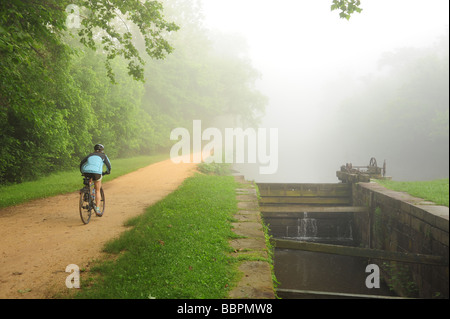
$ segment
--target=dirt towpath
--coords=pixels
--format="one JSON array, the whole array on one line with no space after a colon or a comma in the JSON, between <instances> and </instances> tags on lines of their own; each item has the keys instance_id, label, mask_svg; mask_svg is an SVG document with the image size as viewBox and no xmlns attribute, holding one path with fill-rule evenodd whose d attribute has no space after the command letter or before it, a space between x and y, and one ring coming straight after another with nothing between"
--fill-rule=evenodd
<instances>
[{"instance_id":1,"label":"dirt towpath","mask_svg":"<svg viewBox=\"0 0 450 319\"><path fill-rule=\"evenodd\" d=\"M176 189L184 180L195 172L195 164L174 164L169 159L146 167L103 184L107 201L105 215L100 218L93 216L88 226L82 224L78 210L79 192L34 201L21 205L0 210L0 299L22 298L33 299L52 298L56 292L66 291L65 280L68 275L65 270L68 265L76 263L81 269L87 267L92 260L100 259L105 254L101 252L104 243L117 236L126 229L122 224L128 219L143 213L145 208L160 200Z\"/></svg>"}]
</instances>

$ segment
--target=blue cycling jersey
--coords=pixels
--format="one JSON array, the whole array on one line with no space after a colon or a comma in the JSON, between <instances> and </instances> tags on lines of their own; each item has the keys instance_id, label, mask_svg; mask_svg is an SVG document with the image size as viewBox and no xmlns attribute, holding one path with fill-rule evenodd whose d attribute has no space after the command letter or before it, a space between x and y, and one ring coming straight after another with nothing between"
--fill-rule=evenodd
<instances>
[{"instance_id":1,"label":"blue cycling jersey","mask_svg":"<svg viewBox=\"0 0 450 319\"><path fill-rule=\"evenodd\" d=\"M82 160L80 164L80 169L81 173L85 173L102 174L103 167L104 163L107 167L107 173L110 173L111 169L111 165L109 160L105 153L94 152L96 153L92 153Z\"/></svg>"}]
</instances>

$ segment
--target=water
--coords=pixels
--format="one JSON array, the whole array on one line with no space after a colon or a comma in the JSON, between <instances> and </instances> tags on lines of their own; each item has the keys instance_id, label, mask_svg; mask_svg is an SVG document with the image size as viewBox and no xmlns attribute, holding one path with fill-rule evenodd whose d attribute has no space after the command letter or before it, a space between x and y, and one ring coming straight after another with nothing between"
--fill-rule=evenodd
<instances>
[{"instance_id":1,"label":"water","mask_svg":"<svg viewBox=\"0 0 450 319\"><path fill-rule=\"evenodd\" d=\"M316 238L318 233L317 220L314 218L308 218L308 213L306 212L305 211L303 219L299 219L300 224L298 227L299 239L307 240L309 239Z\"/></svg>"},{"instance_id":2,"label":"water","mask_svg":"<svg viewBox=\"0 0 450 319\"><path fill-rule=\"evenodd\" d=\"M345 245L353 245L352 219L350 218L348 214L342 215L335 214L332 219L328 216L325 218L313 218L309 216L312 215L317 216L317 214L309 214L308 212L304 212L302 217L292 221L291 226L286 226L284 230L272 233L273 236L279 238L284 239L325 243ZM271 220L270 223L276 223L276 221Z\"/></svg>"},{"instance_id":3,"label":"water","mask_svg":"<svg viewBox=\"0 0 450 319\"><path fill-rule=\"evenodd\" d=\"M384 296L393 295L387 286L383 282L380 288L367 288L365 282L368 275L365 271L368 261L364 258L352 257L296 250L276 249L274 256L274 269L276 278L280 282L279 289L307 290L323 292L327 292ZM279 297L286 299L299 297L292 294L283 294Z\"/></svg>"},{"instance_id":4,"label":"water","mask_svg":"<svg viewBox=\"0 0 450 319\"><path fill-rule=\"evenodd\" d=\"M307 290L313 291L370 295L393 295L387 286L382 284L381 288L367 288L365 282L368 275L365 270L369 262L366 258L353 257L297 250L275 249L274 260L274 269L277 280L280 282L279 289ZM283 239L297 240L349 246L355 245L352 234L352 225L351 220L340 219L339 221L330 219L324 220L313 218L304 213L304 217L298 219L297 233L292 236L284 236ZM281 294L281 298L301 298L297 295L288 294Z\"/></svg>"}]
</instances>

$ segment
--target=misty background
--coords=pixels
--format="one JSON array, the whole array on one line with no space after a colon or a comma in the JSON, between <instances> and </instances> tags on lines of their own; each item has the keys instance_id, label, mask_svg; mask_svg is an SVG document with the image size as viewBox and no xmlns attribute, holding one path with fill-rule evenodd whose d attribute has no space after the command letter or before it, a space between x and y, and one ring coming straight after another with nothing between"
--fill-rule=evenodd
<instances>
[{"instance_id":1,"label":"misty background","mask_svg":"<svg viewBox=\"0 0 450 319\"><path fill-rule=\"evenodd\" d=\"M259 127L279 128L279 166L275 175L258 175L258 165L236 164L235 168L245 175L247 179L259 182L338 182L335 173L343 164L368 165L371 157L375 157L380 167L386 159L387 175L396 180L424 180L448 177L449 157L448 109L449 105L448 74L449 1L443 0L420 1L416 0L362 0L362 14L354 13L350 20L340 19L338 11L330 11L331 1L303 0L202 0L205 27L233 35L241 40L235 42L236 46L245 47L244 53L261 75L255 86L269 99Z\"/></svg>"},{"instance_id":2,"label":"misty background","mask_svg":"<svg viewBox=\"0 0 450 319\"><path fill-rule=\"evenodd\" d=\"M168 154L175 141L170 140L171 131L179 127L191 130L194 120L201 120L203 128L278 128L278 172L272 175L258 175L260 165L235 165L249 180L279 182L338 182L335 173L343 164L367 165L374 156L380 167L386 159L388 174L395 180L422 180L448 177L449 155L449 49L448 0L362 0L362 13L353 13L349 21L340 18L339 10L331 11L332 0L170 0L121 2L70 0L49 0L44 4L22 0L0 3L0 185L23 182L76 167L96 143L103 143L110 160L145 155ZM69 26L75 21L79 17L78 27Z\"/></svg>"}]
</instances>

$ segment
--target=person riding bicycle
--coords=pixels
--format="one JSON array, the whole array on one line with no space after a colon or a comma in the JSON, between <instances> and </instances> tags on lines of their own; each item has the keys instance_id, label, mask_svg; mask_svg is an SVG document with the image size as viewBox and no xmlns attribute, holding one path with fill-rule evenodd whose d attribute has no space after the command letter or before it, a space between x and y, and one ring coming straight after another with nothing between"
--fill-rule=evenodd
<instances>
[{"instance_id":1,"label":"person riding bicycle","mask_svg":"<svg viewBox=\"0 0 450 319\"><path fill-rule=\"evenodd\" d=\"M95 193L95 206L96 204L95 210L98 215L100 212L100 203L101 197L100 193L101 185L101 181L104 174L110 174L111 170L111 164L108 157L104 152L104 146L101 144L96 144L94 147L94 153L90 154L83 159L80 164L80 171L84 176L89 177L94 181ZM107 169L105 173L103 173L103 167L104 163L106 165Z\"/></svg>"}]
</instances>

